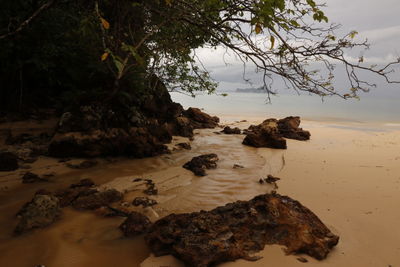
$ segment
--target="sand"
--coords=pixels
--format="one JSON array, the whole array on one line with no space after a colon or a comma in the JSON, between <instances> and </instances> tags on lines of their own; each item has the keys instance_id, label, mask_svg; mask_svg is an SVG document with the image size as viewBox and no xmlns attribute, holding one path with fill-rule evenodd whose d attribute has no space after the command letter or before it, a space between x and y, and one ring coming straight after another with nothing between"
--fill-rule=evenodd
<instances>
[{"instance_id":1,"label":"sand","mask_svg":"<svg viewBox=\"0 0 400 267\"><path fill-rule=\"evenodd\" d=\"M400 230L396 227L400 219L397 206L400 202L400 132L375 126L306 121L301 125L312 133L311 140L306 142L288 140L288 150L258 149L241 145L243 135L218 135L213 132L220 130L197 130L191 150L176 150L172 154L146 159L98 159L99 165L85 170L73 170L54 159L42 158L31 166L34 172L55 172L50 183L30 184L21 184L20 176L27 170L0 174L0 266L34 266L38 264L61 267L110 266L174 267L183 266L179 261L170 256L157 258L151 256L141 237L133 239L124 238L117 228L123 218L103 218L92 212L79 212L66 208L60 221L45 229L39 229L19 237L12 237L12 230L16 223L15 212L40 188L57 189L84 178L91 178L102 187L115 188L125 193L125 200L128 204L137 196L143 195L144 184L131 182L136 177L153 179L160 193L154 198L160 203L153 208L138 209L148 215L153 221L172 212L187 212L209 209L237 200L248 200L256 195L272 191L272 186L257 184L258 179L272 173L280 178L278 192L296 199L316 213L327 226L340 236L340 242L326 260L320 262L303 255L309 261L306 266L400 266ZM256 262L240 260L219 265L232 267L251 266L303 266L295 254L287 256L279 246L267 246L260 254L264 258ZM209 171L206 177L196 177L181 166L195 155L216 152L220 159L217 169ZM261 118L253 119L247 118L249 122L234 123L229 119L222 118L224 123L245 128L251 123L259 123ZM170 148L176 143L189 140L176 137ZM233 164L244 165L244 169L233 169Z\"/></svg>"}]
</instances>

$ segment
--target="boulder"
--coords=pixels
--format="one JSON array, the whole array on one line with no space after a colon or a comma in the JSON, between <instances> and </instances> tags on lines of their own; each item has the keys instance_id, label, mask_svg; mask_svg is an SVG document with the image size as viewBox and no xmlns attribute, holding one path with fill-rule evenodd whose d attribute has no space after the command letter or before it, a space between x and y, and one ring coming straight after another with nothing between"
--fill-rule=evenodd
<instances>
[{"instance_id":1,"label":"boulder","mask_svg":"<svg viewBox=\"0 0 400 267\"><path fill-rule=\"evenodd\" d=\"M275 244L285 246L287 254L305 253L319 260L326 258L331 249L338 243L339 237L333 234L321 221L316 215L296 201L288 197L275 194L264 194L256 197L249 201L238 201L212 210L183 214L171 214L155 222L150 228L145 236L146 242L156 256L171 254L182 260L187 266L200 267L212 266L216 264L241 258L249 260L258 259L249 255L253 253L262 250L265 245Z\"/></svg>"},{"instance_id":2,"label":"boulder","mask_svg":"<svg viewBox=\"0 0 400 267\"><path fill-rule=\"evenodd\" d=\"M222 131L223 133L228 134L241 134L241 130L237 127L233 128L231 128L228 126L226 126Z\"/></svg>"},{"instance_id":3,"label":"boulder","mask_svg":"<svg viewBox=\"0 0 400 267\"><path fill-rule=\"evenodd\" d=\"M61 209L59 201L55 196L44 194L36 194L32 200L23 206L23 207L18 213L19 221L14 231L14 233L18 235L31 230L35 228L40 228L45 227L51 224L58 219L61 214Z\"/></svg>"},{"instance_id":4,"label":"boulder","mask_svg":"<svg viewBox=\"0 0 400 267\"><path fill-rule=\"evenodd\" d=\"M136 212L131 212L127 218L119 227L126 237L132 237L143 234L150 228L151 224L150 220L144 215L140 213Z\"/></svg>"},{"instance_id":5,"label":"boulder","mask_svg":"<svg viewBox=\"0 0 400 267\"><path fill-rule=\"evenodd\" d=\"M277 123L280 134L284 137L290 139L294 139L302 141L309 140L311 135L309 131L306 131L299 127L301 120L300 122L300 117L296 116L296 117L291 116L280 120Z\"/></svg>"},{"instance_id":6,"label":"boulder","mask_svg":"<svg viewBox=\"0 0 400 267\"><path fill-rule=\"evenodd\" d=\"M18 159L18 158L14 153L8 152L0 152L0 171L13 171L19 168Z\"/></svg>"},{"instance_id":7,"label":"boulder","mask_svg":"<svg viewBox=\"0 0 400 267\"><path fill-rule=\"evenodd\" d=\"M219 118L215 116L213 117L201 111L200 109L191 107L185 111L184 110L183 115L189 119L190 123L193 127L195 129L211 128L215 128L218 124L219 122Z\"/></svg>"},{"instance_id":8,"label":"boulder","mask_svg":"<svg viewBox=\"0 0 400 267\"><path fill-rule=\"evenodd\" d=\"M183 165L183 168L187 169L191 171L197 176L205 176L206 174L205 170L208 169L215 169L217 166L218 157L216 154L212 153L213 154L207 154L195 157L193 157L191 161L188 162Z\"/></svg>"},{"instance_id":9,"label":"boulder","mask_svg":"<svg viewBox=\"0 0 400 267\"><path fill-rule=\"evenodd\" d=\"M114 189L108 189L110 190L101 191L97 191L90 194L78 196L72 203L72 205L75 209L82 210L92 210L97 209L115 202L120 201L123 199L123 194L120 192Z\"/></svg>"},{"instance_id":10,"label":"boulder","mask_svg":"<svg viewBox=\"0 0 400 267\"><path fill-rule=\"evenodd\" d=\"M265 147L279 149L287 149L286 141L279 132L277 125L277 119L270 119L265 121L261 124L257 126L250 126L242 143L245 145L251 146L259 148L260 147Z\"/></svg>"}]
</instances>

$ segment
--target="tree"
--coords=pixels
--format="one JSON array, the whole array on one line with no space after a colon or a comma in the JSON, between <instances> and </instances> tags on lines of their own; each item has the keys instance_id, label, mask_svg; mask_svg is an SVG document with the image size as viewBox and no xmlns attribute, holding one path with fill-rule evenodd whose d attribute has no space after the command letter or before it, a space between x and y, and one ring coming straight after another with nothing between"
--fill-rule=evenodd
<instances>
[{"instance_id":1,"label":"tree","mask_svg":"<svg viewBox=\"0 0 400 267\"><path fill-rule=\"evenodd\" d=\"M387 82L394 83L400 81L391 80L390 76L399 60L383 66L367 66L362 57L356 63L346 58L345 52L354 48L369 48L366 42L355 42L356 31L341 37L334 35L338 25L328 24L328 19L322 10L324 6L312 0L176 0L62 1L48 1L36 0L36 8L31 8L30 15L26 15L28 22L13 23L13 17L8 14L0 21L2 26L13 25L14 30L6 30L0 33L0 48L7 42L20 42L21 38L47 28L49 23L60 23L55 32L61 33L62 38L56 40L52 37L45 40L59 48L63 47L62 52L69 56L73 52L64 47L66 43L75 47L75 56L85 58L84 73L92 78L88 81L86 75L76 75L76 70L82 67L74 64L63 64L63 70L67 73L75 73L71 87L62 89L64 93L76 89L80 90L84 86L94 89L95 94L108 101L121 97L130 98L149 92L151 77L156 77L170 89L178 88L192 94L198 90L214 91L216 87L209 74L196 59L195 49L202 47L212 47L221 46L233 52L246 64L253 64L263 77L265 90L270 94L276 93L267 80L280 76L288 87L322 96L335 95L345 98L356 97L359 91L367 91L374 85L359 78L359 73L365 71L384 77ZM333 87L334 69L338 62L345 67L350 86L347 92L339 92ZM59 75L57 79L58 86L64 87L65 76ZM45 5L47 10L39 9Z\"/></svg>"}]
</instances>

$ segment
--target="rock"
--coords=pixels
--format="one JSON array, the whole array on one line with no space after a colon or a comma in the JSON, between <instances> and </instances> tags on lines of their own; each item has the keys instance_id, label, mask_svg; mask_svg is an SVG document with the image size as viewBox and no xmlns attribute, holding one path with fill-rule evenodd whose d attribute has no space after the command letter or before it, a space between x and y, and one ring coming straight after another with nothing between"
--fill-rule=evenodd
<instances>
[{"instance_id":1,"label":"rock","mask_svg":"<svg viewBox=\"0 0 400 267\"><path fill-rule=\"evenodd\" d=\"M155 186L155 184L148 184L146 189L142 192L148 195L156 195L158 194L158 190Z\"/></svg>"},{"instance_id":2,"label":"rock","mask_svg":"<svg viewBox=\"0 0 400 267\"><path fill-rule=\"evenodd\" d=\"M49 180L36 174L31 172L26 172L22 177L22 183L31 183L42 182L46 182Z\"/></svg>"},{"instance_id":3,"label":"rock","mask_svg":"<svg viewBox=\"0 0 400 267\"><path fill-rule=\"evenodd\" d=\"M273 175L268 175L266 179L265 177L264 180L265 182L270 184L275 183L280 180L281 180L280 178L272 176Z\"/></svg>"},{"instance_id":4,"label":"rock","mask_svg":"<svg viewBox=\"0 0 400 267\"><path fill-rule=\"evenodd\" d=\"M35 228L40 228L45 227L51 224L58 219L61 214L61 210L58 198L51 195L36 194L32 200L23 206L23 207L18 213L19 221L14 231L15 234L21 234Z\"/></svg>"},{"instance_id":5,"label":"rock","mask_svg":"<svg viewBox=\"0 0 400 267\"><path fill-rule=\"evenodd\" d=\"M76 169L85 169L93 167L97 165L99 163L95 160L84 160L78 164L74 164L68 163L66 165L71 168Z\"/></svg>"},{"instance_id":6,"label":"rock","mask_svg":"<svg viewBox=\"0 0 400 267\"><path fill-rule=\"evenodd\" d=\"M296 201L288 197L275 194L264 194L256 197L249 201L239 201L208 211L204 211L182 214L171 214L155 222L150 228L145 236L146 242L156 256L171 254L182 260L187 266L200 267L212 266L216 264L241 258L251 260L256 259L251 254L263 249L265 245L275 244L285 246L287 254L305 253L319 260L326 258L331 249L338 243L339 237L333 234L320 220L316 215Z\"/></svg>"},{"instance_id":7,"label":"rock","mask_svg":"<svg viewBox=\"0 0 400 267\"><path fill-rule=\"evenodd\" d=\"M8 152L0 152L0 171L13 171L19 168L18 159L18 158L14 153Z\"/></svg>"},{"instance_id":8,"label":"rock","mask_svg":"<svg viewBox=\"0 0 400 267\"><path fill-rule=\"evenodd\" d=\"M91 187L95 185L95 184L91 179L87 178L83 179L81 179L78 183L74 184L72 184L71 183L70 188L85 187Z\"/></svg>"},{"instance_id":9,"label":"rock","mask_svg":"<svg viewBox=\"0 0 400 267\"><path fill-rule=\"evenodd\" d=\"M231 128L228 126L226 126L222 131L223 133L228 134L241 134L241 130L237 127L233 128Z\"/></svg>"},{"instance_id":10,"label":"rock","mask_svg":"<svg viewBox=\"0 0 400 267\"><path fill-rule=\"evenodd\" d=\"M238 164L234 164L233 167L235 169L245 168L244 167L244 166Z\"/></svg>"},{"instance_id":11,"label":"rock","mask_svg":"<svg viewBox=\"0 0 400 267\"><path fill-rule=\"evenodd\" d=\"M298 261L303 263L307 263L308 261L306 258L302 257L298 257L297 259Z\"/></svg>"},{"instance_id":12,"label":"rock","mask_svg":"<svg viewBox=\"0 0 400 267\"><path fill-rule=\"evenodd\" d=\"M178 143L177 146L183 149L190 150L191 148L191 147L190 143Z\"/></svg>"},{"instance_id":13,"label":"rock","mask_svg":"<svg viewBox=\"0 0 400 267\"><path fill-rule=\"evenodd\" d=\"M92 210L97 209L101 207L106 206L112 203L119 201L123 199L123 194L118 191L114 189L108 189L110 190L103 191L99 191L86 195L81 195L76 198L72 203L72 205L75 209L82 210Z\"/></svg>"},{"instance_id":14,"label":"rock","mask_svg":"<svg viewBox=\"0 0 400 267\"><path fill-rule=\"evenodd\" d=\"M150 199L146 197L137 197L133 200L132 204L135 206L140 206L140 205L144 207L154 206L154 205L158 204L156 200Z\"/></svg>"},{"instance_id":15,"label":"rock","mask_svg":"<svg viewBox=\"0 0 400 267\"><path fill-rule=\"evenodd\" d=\"M183 115L189 119L191 124L194 129L213 128L217 126L219 122L219 118L215 116L213 117L201 111L200 109L191 107L185 111L184 110Z\"/></svg>"},{"instance_id":16,"label":"rock","mask_svg":"<svg viewBox=\"0 0 400 267\"><path fill-rule=\"evenodd\" d=\"M213 154L207 154L195 157L193 157L191 161L188 162L183 165L183 168L187 169L191 171L196 175L199 176L205 176L206 174L205 170L208 169L215 169L217 166L218 157L216 154L212 153Z\"/></svg>"},{"instance_id":17,"label":"rock","mask_svg":"<svg viewBox=\"0 0 400 267\"><path fill-rule=\"evenodd\" d=\"M126 237L132 237L143 234L150 228L151 224L150 220L144 215L137 212L131 212L128 217L119 227Z\"/></svg>"},{"instance_id":18,"label":"rock","mask_svg":"<svg viewBox=\"0 0 400 267\"><path fill-rule=\"evenodd\" d=\"M299 127L301 120L300 122L300 117L296 116L296 117L291 116L285 118L278 121L278 127L279 131L283 137L291 139L302 140L300 141L309 140L311 135L309 131L306 131Z\"/></svg>"},{"instance_id":19,"label":"rock","mask_svg":"<svg viewBox=\"0 0 400 267\"><path fill-rule=\"evenodd\" d=\"M265 121L261 124L257 126L250 126L247 132L245 132L246 136L242 143L245 145L251 146L259 148L260 147L265 147L279 149L287 149L286 141L280 134L277 125L277 119L270 119Z\"/></svg>"}]
</instances>

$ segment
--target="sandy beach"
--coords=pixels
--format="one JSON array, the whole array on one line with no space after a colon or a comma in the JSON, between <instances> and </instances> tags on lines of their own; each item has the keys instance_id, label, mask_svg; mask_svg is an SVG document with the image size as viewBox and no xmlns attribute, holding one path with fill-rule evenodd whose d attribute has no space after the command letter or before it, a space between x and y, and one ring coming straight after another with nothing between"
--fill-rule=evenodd
<instances>
[{"instance_id":1,"label":"sandy beach","mask_svg":"<svg viewBox=\"0 0 400 267\"><path fill-rule=\"evenodd\" d=\"M177 149L174 144L189 140L177 136L169 146L173 153L152 158L140 159L97 159L99 163L93 168L82 170L71 169L55 159L43 157L31 165L30 171L55 174L49 182L33 184L21 184L21 176L26 170L0 173L0 266L29 267L39 265L65 267L107 266L176 267L184 265L170 256L156 258L151 255L142 237L132 239L124 238L118 227L124 218L104 218L92 212L80 212L65 207L61 219L49 227L31 232L14 238L12 232L16 222L15 214L25 202L30 200L35 191L41 188L54 190L88 177L104 188L114 188L124 193L124 201L130 203L137 196L141 196L144 184L131 181L135 178L151 178L155 183L160 193L154 198L159 204L151 208L135 208L154 221L168 214L207 210L238 200L248 200L259 194L270 192L273 186L258 183L259 179L270 174L280 177L277 192L294 198L310 209L336 234L340 236L339 244L324 261L317 261L310 257L301 255L308 260L307 266L383 266L400 266L400 232L397 228L400 216L396 209L400 201L400 131L366 125L357 125L328 122L303 121L301 126L312 133L311 140L305 142L288 140L288 150L246 147L242 145L243 135L227 135L213 133L221 129L196 130L195 139L191 142L192 150ZM264 257L255 263L242 260L222 264L219 266L302 266L306 263L297 261L298 255L285 255L280 246L267 246L259 255ZM217 169L209 171L206 177L196 177L190 172L182 168L183 164L193 157L205 153L217 153L220 160ZM247 122L237 122L222 117L222 124L247 128L250 124L261 123L261 118L246 118ZM233 164L241 164L244 168L233 169Z\"/></svg>"}]
</instances>

